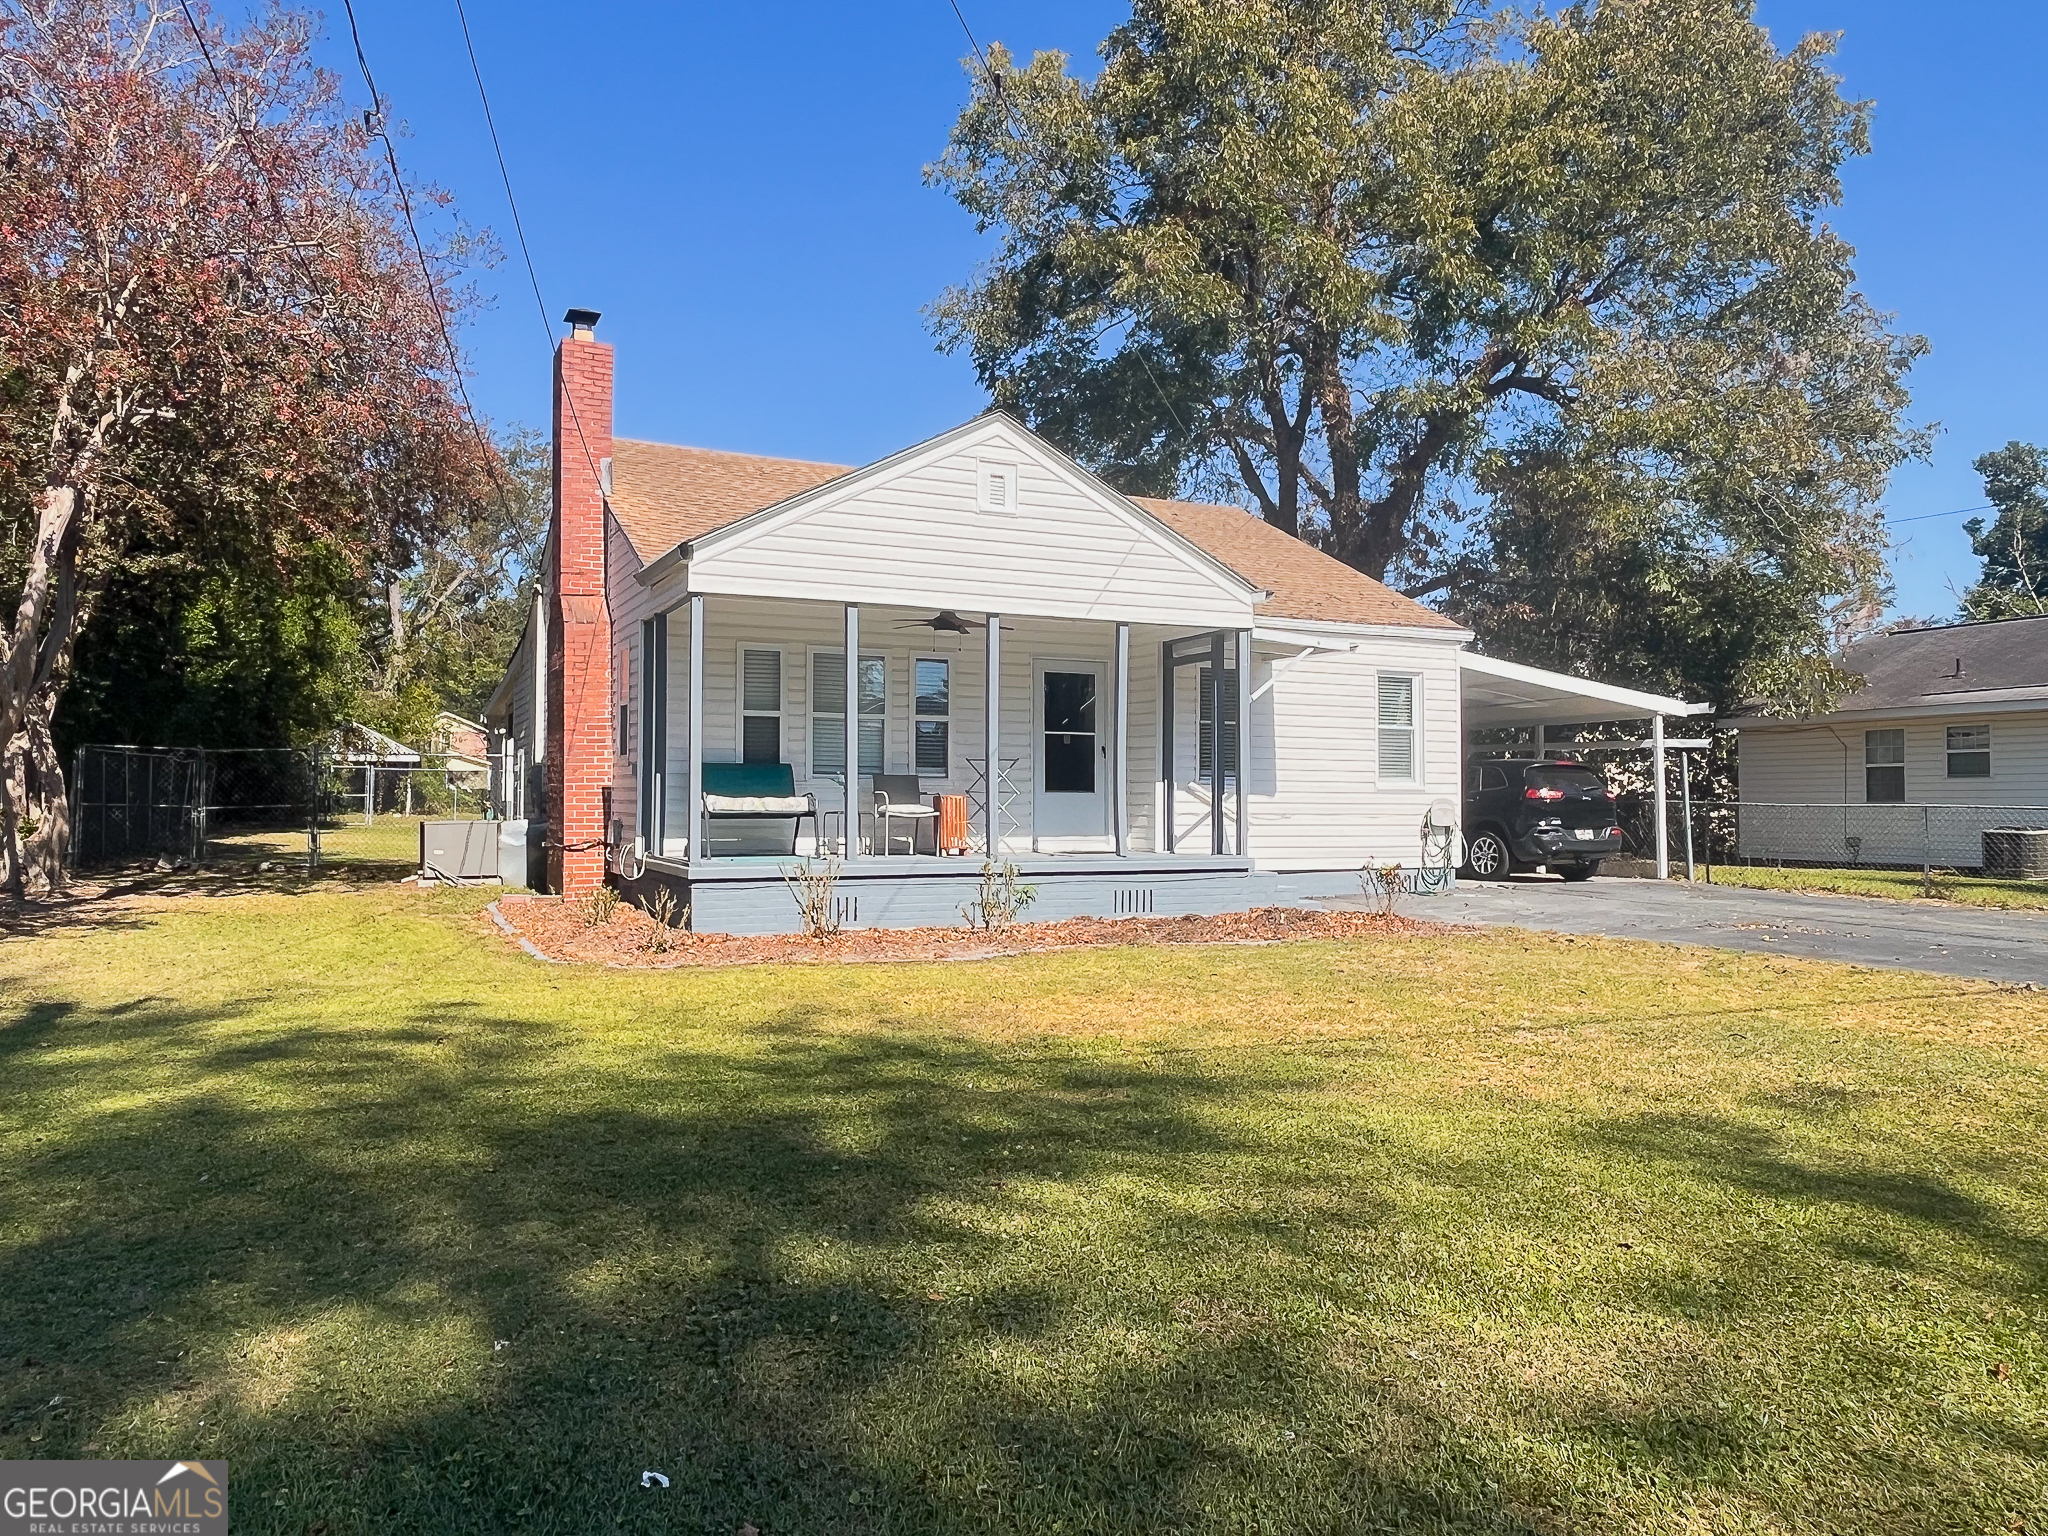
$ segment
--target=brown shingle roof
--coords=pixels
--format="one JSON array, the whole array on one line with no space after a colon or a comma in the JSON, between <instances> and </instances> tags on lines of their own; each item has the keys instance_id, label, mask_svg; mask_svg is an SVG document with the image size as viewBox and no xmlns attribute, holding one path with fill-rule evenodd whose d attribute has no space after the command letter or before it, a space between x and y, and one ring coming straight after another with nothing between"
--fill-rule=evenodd
<instances>
[{"instance_id":1,"label":"brown shingle roof","mask_svg":"<svg viewBox=\"0 0 2048 1536\"><path fill-rule=\"evenodd\" d=\"M618 439L613 445L613 511L642 560L650 563L682 544L849 472L850 467ZM1181 536L1251 582L1274 593L1257 611L1263 617L1451 629L1455 623L1240 509L1209 504L1133 498Z\"/></svg>"},{"instance_id":2,"label":"brown shingle roof","mask_svg":"<svg viewBox=\"0 0 2048 1536\"><path fill-rule=\"evenodd\" d=\"M651 563L679 545L848 472L844 466L618 439L614 441L612 510L642 560Z\"/></svg>"},{"instance_id":3,"label":"brown shingle roof","mask_svg":"<svg viewBox=\"0 0 2048 1536\"><path fill-rule=\"evenodd\" d=\"M1220 505L1132 498L1181 535L1247 579L1274 594L1256 610L1263 617L1453 629L1460 627L1453 620L1385 586L1242 509Z\"/></svg>"}]
</instances>

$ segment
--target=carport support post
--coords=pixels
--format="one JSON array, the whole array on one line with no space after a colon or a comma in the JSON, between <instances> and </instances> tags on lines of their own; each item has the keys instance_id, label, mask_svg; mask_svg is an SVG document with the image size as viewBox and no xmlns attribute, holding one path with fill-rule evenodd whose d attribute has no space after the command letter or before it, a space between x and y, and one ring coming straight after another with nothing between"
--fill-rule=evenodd
<instances>
[{"instance_id":1,"label":"carport support post","mask_svg":"<svg viewBox=\"0 0 2048 1536\"><path fill-rule=\"evenodd\" d=\"M1682 806L1687 882L1692 883L1695 878L1695 868L1693 834L1693 815L1690 795L1689 752L1680 751Z\"/></svg>"},{"instance_id":2,"label":"carport support post","mask_svg":"<svg viewBox=\"0 0 2048 1536\"><path fill-rule=\"evenodd\" d=\"M1664 716L1657 714L1652 717L1652 746L1655 781L1655 822L1656 878L1667 881L1670 871L1667 811L1667 769Z\"/></svg>"},{"instance_id":3,"label":"carport support post","mask_svg":"<svg viewBox=\"0 0 2048 1536\"><path fill-rule=\"evenodd\" d=\"M1225 851L1225 830L1223 808L1226 785L1226 767L1224 754L1225 684L1226 657L1223 630L1218 630L1211 633L1209 664L1211 679L1210 759L1211 767L1209 820L1211 832L1211 854L1220 857Z\"/></svg>"},{"instance_id":4,"label":"carport support post","mask_svg":"<svg viewBox=\"0 0 2048 1536\"><path fill-rule=\"evenodd\" d=\"M1250 733L1253 631L1244 629L1237 632L1236 641L1237 690L1234 702L1237 718L1235 768L1237 774L1235 852L1241 858L1248 858Z\"/></svg>"}]
</instances>

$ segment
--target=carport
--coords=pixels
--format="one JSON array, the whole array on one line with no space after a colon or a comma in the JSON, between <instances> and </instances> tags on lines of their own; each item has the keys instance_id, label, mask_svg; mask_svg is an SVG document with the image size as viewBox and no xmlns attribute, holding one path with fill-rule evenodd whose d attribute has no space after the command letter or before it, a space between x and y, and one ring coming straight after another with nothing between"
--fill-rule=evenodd
<instances>
[{"instance_id":1,"label":"carport","mask_svg":"<svg viewBox=\"0 0 2048 1536\"><path fill-rule=\"evenodd\" d=\"M1537 755L1545 750L1549 727L1600 725L1648 719L1649 737L1636 744L1650 750L1653 759L1655 844L1658 879L1668 878L1670 865L1667 802L1667 718L1710 714L1712 706L1584 679L1465 651L1460 653L1463 724L1468 745L1473 732L1511 727L1530 728Z\"/></svg>"}]
</instances>

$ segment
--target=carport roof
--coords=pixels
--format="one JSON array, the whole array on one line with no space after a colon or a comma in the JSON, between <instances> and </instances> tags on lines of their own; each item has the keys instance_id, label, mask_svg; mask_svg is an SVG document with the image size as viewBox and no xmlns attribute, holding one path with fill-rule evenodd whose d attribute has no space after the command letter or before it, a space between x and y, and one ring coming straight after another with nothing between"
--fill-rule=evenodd
<instances>
[{"instance_id":1,"label":"carport roof","mask_svg":"<svg viewBox=\"0 0 2048 1536\"><path fill-rule=\"evenodd\" d=\"M1687 716L1710 713L1712 706L1598 682L1466 651L1459 652L1464 721L1466 727L1584 723L1662 715Z\"/></svg>"}]
</instances>

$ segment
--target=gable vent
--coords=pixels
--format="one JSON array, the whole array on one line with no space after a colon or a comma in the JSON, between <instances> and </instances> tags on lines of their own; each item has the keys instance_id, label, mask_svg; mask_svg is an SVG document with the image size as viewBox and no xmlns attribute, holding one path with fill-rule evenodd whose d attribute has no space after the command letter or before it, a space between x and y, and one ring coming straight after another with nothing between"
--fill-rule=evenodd
<instances>
[{"instance_id":1,"label":"gable vent","mask_svg":"<svg viewBox=\"0 0 2048 1536\"><path fill-rule=\"evenodd\" d=\"M983 460L977 464L977 507L982 512L1003 515L1015 513L1018 497L1018 469L1015 464Z\"/></svg>"}]
</instances>

